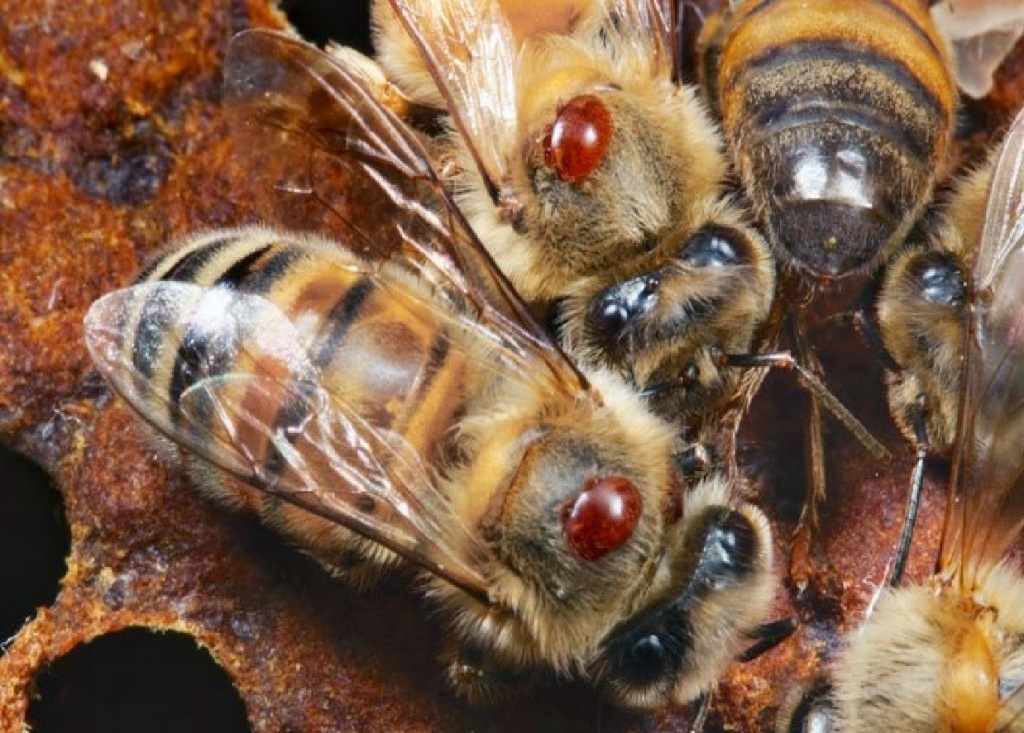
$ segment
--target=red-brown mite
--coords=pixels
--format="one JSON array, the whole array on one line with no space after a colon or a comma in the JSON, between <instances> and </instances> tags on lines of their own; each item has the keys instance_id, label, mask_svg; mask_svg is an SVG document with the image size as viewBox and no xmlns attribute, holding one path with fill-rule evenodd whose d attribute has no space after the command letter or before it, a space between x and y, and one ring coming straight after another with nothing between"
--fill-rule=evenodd
<instances>
[{"instance_id":1,"label":"red-brown mite","mask_svg":"<svg viewBox=\"0 0 1024 733\"><path fill-rule=\"evenodd\" d=\"M567 508L563 528L566 544L580 559L589 562L597 561L624 544L632 535L641 517L643 505L642 497L634 485L623 477L606 477L589 481L571 506Z\"/></svg>"},{"instance_id":2,"label":"red-brown mite","mask_svg":"<svg viewBox=\"0 0 1024 733\"><path fill-rule=\"evenodd\" d=\"M547 130L544 139L544 163L552 168L561 179L573 183L579 183L585 180L602 162L609 146L612 132L612 117L606 105L596 95L586 94L575 97L565 104L559 107L555 121Z\"/></svg>"}]
</instances>

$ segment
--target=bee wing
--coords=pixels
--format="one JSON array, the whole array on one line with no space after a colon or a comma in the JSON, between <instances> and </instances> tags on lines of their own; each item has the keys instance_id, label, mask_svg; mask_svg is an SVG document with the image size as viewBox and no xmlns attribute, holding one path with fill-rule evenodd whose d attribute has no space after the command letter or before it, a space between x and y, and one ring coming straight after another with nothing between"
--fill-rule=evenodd
<instances>
[{"instance_id":1,"label":"bee wing","mask_svg":"<svg viewBox=\"0 0 1024 733\"><path fill-rule=\"evenodd\" d=\"M495 194L504 179L508 165L503 152L514 148L517 129L516 69L517 47L515 37L498 0L446 0L441 8L435 0L388 0L403 26L418 49L446 104L452 120L469 149L483 177Z\"/></svg>"},{"instance_id":2,"label":"bee wing","mask_svg":"<svg viewBox=\"0 0 1024 733\"><path fill-rule=\"evenodd\" d=\"M1017 117L1002 142L990 184L986 214L971 284L972 302L968 323L957 440L941 560L944 568L959 569L968 582L973 574L998 562L1024 526L1024 326L1024 112Z\"/></svg>"},{"instance_id":3,"label":"bee wing","mask_svg":"<svg viewBox=\"0 0 1024 733\"><path fill-rule=\"evenodd\" d=\"M369 108L355 73L343 69L338 61L299 40L274 31L254 30L241 33L231 39L223 66L224 100L232 125L234 147L252 174L271 182L252 203L255 210L285 230L313 231L345 241L349 249L370 260L393 255L400 239L386 233L393 221L366 202L381 197L380 184L368 178L362 169L371 155L379 154L378 166L391 166L393 175L408 180L424 173L416 152L405 147L407 135L380 124L373 113L368 121L358 119L363 107ZM387 207L389 215L397 201Z\"/></svg>"},{"instance_id":4,"label":"bee wing","mask_svg":"<svg viewBox=\"0 0 1024 733\"><path fill-rule=\"evenodd\" d=\"M353 251L387 257L435 285L467 313L465 326L502 355L511 376L540 384L554 395L574 396L587 389L587 381L537 322L476 237L433 170L428 155L412 131L374 99L359 80L335 59L300 41L275 32L252 29L233 38L225 61L226 97L245 126L262 129L266 134L265 146L289 157L284 164L309 197L327 203L349 229L346 241L355 240ZM331 181L339 181L337 190L330 187Z\"/></svg>"},{"instance_id":5,"label":"bee wing","mask_svg":"<svg viewBox=\"0 0 1024 733\"><path fill-rule=\"evenodd\" d=\"M676 71L679 43L675 0L607 0L607 10L609 17L615 21L612 25L617 28L620 37L611 43L628 43L638 46L637 51L651 60L651 69L655 76L668 78Z\"/></svg>"},{"instance_id":6,"label":"bee wing","mask_svg":"<svg viewBox=\"0 0 1024 733\"><path fill-rule=\"evenodd\" d=\"M92 305L85 319L86 344L99 371L144 419L172 440L243 481L375 541L482 599L486 597L487 583L479 567L487 551L458 519L425 461L401 435L373 425L359 409L326 386L296 326L270 300L224 287L209 288L187 283L166 281L141 284L103 296ZM145 352L169 343L179 344L170 381L166 385L148 366L159 362L157 354Z\"/></svg>"},{"instance_id":7,"label":"bee wing","mask_svg":"<svg viewBox=\"0 0 1024 733\"><path fill-rule=\"evenodd\" d=\"M982 98L992 90L994 72L1009 54L1024 30L1024 7L1019 0L943 0L931 7L932 16L943 37L949 41L954 51L958 84L965 93L974 98Z\"/></svg>"}]
</instances>

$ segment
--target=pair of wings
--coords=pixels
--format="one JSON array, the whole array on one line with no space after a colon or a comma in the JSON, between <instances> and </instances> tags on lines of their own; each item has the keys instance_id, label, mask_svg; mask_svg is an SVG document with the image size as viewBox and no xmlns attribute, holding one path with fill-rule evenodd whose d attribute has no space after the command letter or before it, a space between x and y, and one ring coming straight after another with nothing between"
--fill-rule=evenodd
<instances>
[{"instance_id":1,"label":"pair of wings","mask_svg":"<svg viewBox=\"0 0 1024 733\"><path fill-rule=\"evenodd\" d=\"M971 590L978 575L998 563L1024 528L1024 110L1015 119L1001 144L992 174L983 229L969 288L970 298L959 411L959 421L939 568Z\"/></svg>"},{"instance_id":2,"label":"pair of wings","mask_svg":"<svg viewBox=\"0 0 1024 733\"><path fill-rule=\"evenodd\" d=\"M322 380L296 325L269 300L226 288L162 281L144 283L104 296L93 305L85 320L86 343L100 372L144 418L176 442L246 482L374 540L481 599L487 601L486 550L454 514L428 462L399 435L375 428ZM586 380L534 318L491 259L448 196L417 136L377 101L350 70L325 53L282 34L255 29L234 37L225 62L226 99L238 127L238 138L272 168L258 173L272 177L285 198L309 209L303 216L327 216L351 250L365 258L365 275L392 292L400 280L380 278L380 260L431 283L438 300L408 292L395 293L396 298L420 298L420 310L453 320L478 343L461 354L473 368L499 370L498 379L519 380L553 400L597 399ZM180 333L162 343L200 355L189 388L176 397L154 385L125 344L148 329L176 330ZM267 472L259 447L269 445L287 470ZM387 506L388 512L366 514L366 497ZM250 409L251 405L286 405L288 410ZM306 229L327 230L325 222L308 220ZM216 368L226 363L235 365L226 373Z\"/></svg>"}]
</instances>

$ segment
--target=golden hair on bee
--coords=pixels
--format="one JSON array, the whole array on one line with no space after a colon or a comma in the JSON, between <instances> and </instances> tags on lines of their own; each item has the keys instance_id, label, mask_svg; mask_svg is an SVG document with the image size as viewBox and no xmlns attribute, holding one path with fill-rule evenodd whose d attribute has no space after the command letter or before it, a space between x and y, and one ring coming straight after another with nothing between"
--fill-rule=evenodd
<instances>
[{"instance_id":1,"label":"golden hair on bee","mask_svg":"<svg viewBox=\"0 0 1024 733\"><path fill-rule=\"evenodd\" d=\"M835 709L829 729L841 733L894 729L912 733L938 730L970 733L1024 730L1024 578L1018 565L1006 557L1024 530L1024 412L1024 338L1021 293L1024 257L1024 113L1020 113L1001 145L991 173L984 221L968 278L961 378L948 502L935 575L923 584L885 590L867 620L832 669L831 707ZM963 189L969 197L976 182L968 182Z\"/></svg>"},{"instance_id":2,"label":"golden hair on bee","mask_svg":"<svg viewBox=\"0 0 1024 733\"><path fill-rule=\"evenodd\" d=\"M760 625L772 602L771 541L768 524L733 481L711 475L699 501L686 502L675 468L676 429L651 413L638 393L611 372L577 367L541 327L483 247L443 185L418 137L378 99L363 70L280 33L250 30L233 39L225 63L226 99L241 125L264 131L266 152L278 152L290 199L324 207L310 223L317 233L326 213L338 227L331 238L251 227L193 235L144 270L141 282L97 300L85 318L86 341L98 370L141 416L181 450L172 451L199 487L224 504L250 509L332 570L365 581L388 565L404 561L417 570L428 593L445 609L453 631L445 652L448 677L458 692L478 703L544 675L572 676L603 688L621 705L643 708L686 702L709 690L749 637L756 640L778 625ZM338 198L330 180L309 175L311 160L327 161L346 186Z\"/></svg>"}]
</instances>

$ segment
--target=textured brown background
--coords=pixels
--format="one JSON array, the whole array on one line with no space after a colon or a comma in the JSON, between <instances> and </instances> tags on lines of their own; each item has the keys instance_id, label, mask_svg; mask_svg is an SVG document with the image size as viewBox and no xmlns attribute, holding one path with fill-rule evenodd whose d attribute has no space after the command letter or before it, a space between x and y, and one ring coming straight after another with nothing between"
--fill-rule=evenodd
<instances>
[{"instance_id":1,"label":"textured brown background","mask_svg":"<svg viewBox=\"0 0 1024 733\"><path fill-rule=\"evenodd\" d=\"M445 692L435 659L441 626L401 577L366 595L339 585L248 518L229 516L201 502L156 460L128 409L112 399L90 366L81 341L81 319L89 303L103 292L127 283L141 260L167 240L197 228L233 225L252 218L251 202L266 190L234 164L225 122L218 105L220 61L228 38L239 29L283 22L262 0L159 2L6 0L0 22L0 442L40 465L60 490L72 539L66 572L54 602L40 609L5 646L0 660L0 731L20 731L41 672L85 641L132 626L185 632L207 648L241 693L253 730L461 731L465 730L646 731L683 729L689 717L685 709L638 717L615 711L592 692L573 685L542 689L529 698L486 711L470 711ZM898 455L892 466L876 466L841 431L829 430L830 497L824 510L821 551L834 567L817 578L808 597L795 600L781 587L778 614L798 613L805 623L795 637L755 663L735 666L722 685L709 729L769 730L774 711L792 682L810 675L835 646L837 633L856 626L883 573L898 531L910 459L886 415L877 366L848 329L823 332L818 344L835 389ZM740 453L778 526L779 574L785 573L786 542L802 494L801 425L793 403L803 399L786 375L773 376L746 424ZM964 114L964 129L976 145L1007 120L1024 94L1021 47L1002 70L994 95ZM929 473L909 575L925 576L937 541L944 475L940 466ZM0 535L28 521L27 503L0 503ZM13 495L19 480L6 456L0 463L0 492ZM6 547L3 562L21 567L41 550ZM71 694L38 685L44 697ZM0 600L19 589L0 587Z\"/></svg>"}]
</instances>

